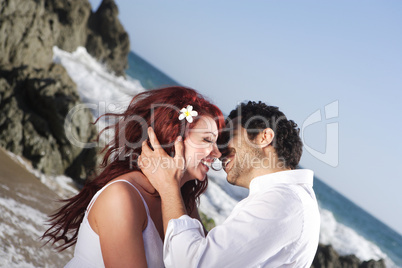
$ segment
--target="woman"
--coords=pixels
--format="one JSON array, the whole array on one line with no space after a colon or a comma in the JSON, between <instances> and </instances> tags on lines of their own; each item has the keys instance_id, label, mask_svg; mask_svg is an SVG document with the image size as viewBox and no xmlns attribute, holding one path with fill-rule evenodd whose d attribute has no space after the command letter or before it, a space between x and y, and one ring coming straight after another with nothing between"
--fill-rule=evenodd
<instances>
[{"instance_id":1,"label":"woman","mask_svg":"<svg viewBox=\"0 0 402 268\"><path fill-rule=\"evenodd\" d=\"M162 252L164 235L161 211L161 200L157 192L137 166L137 158L141 153L142 142L148 139L147 128L151 125L160 139L160 143L168 154L174 156L174 142L177 136L183 137L185 149L185 174L181 183L181 191L189 216L199 219L196 202L207 186L206 172L213 159L221 156L216 144L218 132L224 125L222 113L217 107L206 100L194 90L182 87L170 87L141 93L134 97L126 111L121 114L107 114L107 116L117 116L120 120L110 128L114 129L114 139L104 148L106 152L102 163L103 171L93 180L87 183L78 195L64 201L65 205L51 217L51 227L42 235L54 243L62 242L58 249L63 250L76 244L74 257L66 267L135 267L163 267L163 259Z\"/></svg>"}]
</instances>

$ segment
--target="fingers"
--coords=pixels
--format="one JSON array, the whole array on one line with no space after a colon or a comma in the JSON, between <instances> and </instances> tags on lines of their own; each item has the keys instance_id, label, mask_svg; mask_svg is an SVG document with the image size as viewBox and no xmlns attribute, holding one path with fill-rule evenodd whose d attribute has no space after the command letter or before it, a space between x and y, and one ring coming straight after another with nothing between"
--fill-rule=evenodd
<instances>
[{"instance_id":1,"label":"fingers","mask_svg":"<svg viewBox=\"0 0 402 268\"><path fill-rule=\"evenodd\" d=\"M137 159L137 164L140 169L143 169L144 165L143 160L143 156L142 158L140 154Z\"/></svg>"},{"instance_id":2,"label":"fingers","mask_svg":"<svg viewBox=\"0 0 402 268\"><path fill-rule=\"evenodd\" d=\"M182 138L181 136L178 136L176 140L174 146L175 144L175 158L182 158L184 155L184 147L183 143Z\"/></svg>"},{"instance_id":3,"label":"fingers","mask_svg":"<svg viewBox=\"0 0 402 268\"><path fill-rule=\"evenodd\" d=\"M148 134L150 142L155 151L158 150L162 149L161 148L160 144L152 127L148 127Z\"/></svg>"},{"instance_id":4,"label":"fingers","mask_svg":"<svg viewBox=\"0 0 402 268\"><path fill-rule=\"evenodd\" d=\"M150 126L148 129L148 135L150 143L152 147L152 148L149 146L147 140L146 140L142 142L142 155L150 156L153 155L153 152L163 153L164 151L158 149L161 149L160 143L159 142L154 131Z\"/></svg>"},{"instance_id":5,"label":"fingers","mask_svg":"<svg viewBox=\"0 0 402 268\"><path fill-rule=\"evenodd\" d=\"M141 154L147 155L151 155L153 151L149 146L147 142L147 140L146 140L142 142L142 150Z\"/></svg>"},{"instance_id":6,"label":"fingers","mask_svg":"<svg viewBox=\"0 0 402 268\"><path fill-rule=\"evenodd\" d=\"M145 154L149 154L153 151L158 151L163 154L164 150L161 150L162 148L152 127L148 127L148 135L150 143L152 147L151 149L145 140L142 144L143 153L144 152ZM184 153L184 147L182 139L182 137L180 136L176 138L175 145L176 156L183 157Z\"/></svg>"},{"instance_id":7,"label":"fingers","mask_svg":"<svg viewBox=\"0 0 402 268\"><path fill-rule=\"evenodd\" d=\"M176 139L175 144L175 154L174 158L176 166L178 169L183 170L185 169L185 165L184 150L184 146L181 135Z\"/></svg>"}]
</instances>

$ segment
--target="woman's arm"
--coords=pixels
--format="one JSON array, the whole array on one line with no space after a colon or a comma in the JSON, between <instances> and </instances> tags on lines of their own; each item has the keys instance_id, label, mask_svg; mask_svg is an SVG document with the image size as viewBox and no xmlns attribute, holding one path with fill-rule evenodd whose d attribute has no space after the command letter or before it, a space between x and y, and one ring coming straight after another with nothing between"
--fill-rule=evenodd
<instances>
[{"instance_id":1,"label":"woman's arm","mask_svg":"<svg viewBox=\"0 0 402 268\"><path fill-rule=\"evenodd\" d=\"M89 215L90 225L99 236L103 259L106 267L147 267L142 232L147 224L147 217L144 205L140 196L128 183L115 183L104 190L94 204Z\"/></svg>"}]
</instances>

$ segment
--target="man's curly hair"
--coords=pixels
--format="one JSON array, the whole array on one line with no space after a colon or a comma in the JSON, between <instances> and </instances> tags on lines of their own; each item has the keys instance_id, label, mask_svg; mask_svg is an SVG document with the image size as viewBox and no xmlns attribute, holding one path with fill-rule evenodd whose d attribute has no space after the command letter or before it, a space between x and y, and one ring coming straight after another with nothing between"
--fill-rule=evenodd
<instances>
[{"instance_id":1,"label":"man's curly hair","mask_svg":"<svg viewBox=\"0 0 402 268\"><path fill-rule=\"evenodd\" d=\"M281 112L276 106L269 106L260 101L258 102L250 101L247 103L240 103L235 109L231 111L227 119L227 122L240 116L241 122L241 126L247 130L248 138L252 141L263 129L270 128L274 131L275 135L272 143L276 151L278 158L282 160L284 165L288 168L295 169L299 163L302 153L302 148L303 144L299 136L300 130L295 122L287 119L283 112Z\"/></svg>"}]
</instances>

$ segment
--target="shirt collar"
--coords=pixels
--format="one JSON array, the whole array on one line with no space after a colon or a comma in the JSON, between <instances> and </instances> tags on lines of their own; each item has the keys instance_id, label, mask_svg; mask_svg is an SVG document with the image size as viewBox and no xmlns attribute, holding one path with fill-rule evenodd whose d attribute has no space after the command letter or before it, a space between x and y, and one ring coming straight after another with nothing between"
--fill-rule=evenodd
<instances>
[{"instance_id":1,"label":"shirt collar","mask_svg":"<svg viewBox=\"0 0 402 268\"><path fill-rule=\"evenodd\" d=\"M314 171L307 169L299 169L293 170L282 171L260 176L256 177L250 181L249 191L250 189L249 195L255 194L260 192L264 192L266 189L270 188L275 185L280 184L308 184L313 186L313 181Z\"/></svg>"}]
</instances>

